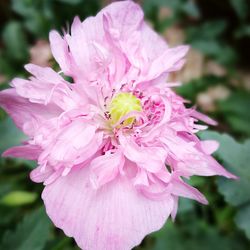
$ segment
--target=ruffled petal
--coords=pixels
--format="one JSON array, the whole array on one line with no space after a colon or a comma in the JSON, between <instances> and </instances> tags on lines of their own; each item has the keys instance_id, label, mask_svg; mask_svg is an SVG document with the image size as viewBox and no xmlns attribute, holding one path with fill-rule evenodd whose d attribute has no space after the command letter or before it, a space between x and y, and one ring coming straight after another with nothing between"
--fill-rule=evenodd
<instances>
[{"instance_id":1,"label":"ruffled petal","mask_svg":"<svg viewBox=\"0 0 250 250\"><path fill-rule=\"evenodd\" d=\"M39 158L40 163L48 161L53 166L61 165L69 169L75 165L79 164L85 161L95 154L99 148L102 142L102 133L96 133L96 126L89 124L86 120L82 119L77 119L61 130L60 134L53 140L51 142L49 146L42 153Z\"/></svg>"},{"instance_id":2,"label":"ruffled petal","mask_svg":"<svg viewBox=\"0 0 250 250\"><path fill-rule=\"evenodd\" d=\"M132 139L127 138L126 136L120 135L119 140L124 152L124 154L128 159L137 164L137 166L145 169L150 172L154 172L154 173L158 172L165 166L165 162L167 155L167 153L163 148L159 147L141 147L135 143Z\"/></svg>"},{"instance_id":3,"label":"ruffled petal","mask_svg":"<svg viewBox=\"0 0 250 250\"><path fill-rule=\"evenodd\" d=\"M25 65L26 70L35 76L35 78L33 77L29 80L27 80L16 78L10 83L16 88L17 94L25 98L28 98L31 102L44 104L46 105L50 100L54 90L56 86L64 87L65 91L67 90L66 84L63 78L58 74L50 68L37 66L32 64Z\"/></svg>"},{"instance_id":4,"label":"ruffled petal","mask_svg":"<svg viewBox=\"0 0 250 250\"><path fill-rule=\"evenodd\" d=\"M140 6L132 1L123 1L114 3L103 9L99 14L103 14L105 17L106 24L104 23L106 30L109 34L113 41L120 49L127 58L130 64L137 68L145 70L145 66L150 62L151 62L159 56L162 55L162 51L165 51L168 47L165 41L148 26L143 20L144 15L142 10ZM157 46L152 46L152 44L157 44Z\"/></svg>"},{"instance_id":5,"label":"ruffled petal","mask_svg":"<svg viewBox=\"0 0 250 250\"><path fill-rule=\"evenodd\" d=\"M34 135L41 121L50 119L57 116L61 113L61 109L56 106L52 104L47 105L43 105L34 103L30 103L27 99L18 96L15 89L8 89L0 92L0 106L5 109L5 110L11 117L14 121L18 128L20 128L25 134L30 135Z\"/></svg>"},{"instance_id":6,"label":"ruffled petal","mask_svg":"<svg viewBox=\"0 0 250 250\"><path fill-rule=\"evenodd\" d=\"M158 77L162 74L180 70L184 63L183 59L187 53L190 47L186 46L179 46L179 47L168 49L164 52L163 51L162 55L155 59L151 64L149 70L149 72L147 72L147 81L150 80L154 79Z\"/></svg>"},{"instance_id":7,"label":"ruffled petal","mask_svg":"<svg viewBox=\"0 0 250 250\"><path fill-rule=\"evenodd\" d=\"M217 145L213 144L207 152L203 151L202 147L199 141L192 141L186 140L179 136L170 136L167 138L160 138L170 150L171 160L167 163L176 171L182 175L182 176L189 177L193 175L209 176L218 175L224 176L228 178L236 178L236 176L230 173L225 169L211 156L206 153L210 150L215 149Z\"/></svg>"},{"instance_id":8,"label":"ruffled petal","mask_svg":"<svg viewBox=\"0 0 250 250\"><path fill-rule=\"evenodd\" d=\"M86 95L80 94L75 91L72 91L75 85L67 82L57 73L49 67L42 67L31 64L25 65L25 69L33 75L29 80L19 79L21 78L16 78L12 81L12 85L16 90L18 95L28 99L33 103L37 103L47 105L52 103L56 105L61 109L66 111L72 109L76 108L80 106L86 106L88 103L88 99Z\"/></svg>"},{"instance_id":9,"label":"ruffled petal","mask_svg":"<svg viewBox=\"0 0 250 250\"><path fill-rule=\"evenodd\" d=\"M136 190L129 180L125 178L117 178L108 184L97 190L92 188L89 178L89 173L88 166L76 171L72 171L67 177L57 179L54 183L46 186L43 192L42 197L45 203L47 213L57 227L63 229L66 234L75 238L76 242L82 249L91 250L129 250L140 243L145 235L161 228L171 212L173 207L173 201L170 196L164 200L160 201L153 201L146 198L136 191Z\"/></svg>"},{"instance_id":10,"label":"ruffled petal","mask_svg":"<svg viewBox=\"0 0 250 250\"><path fill-rule=\"evenodd\" d=\"M94 187L97 188L113 180L118 174L122 168L125 160L121 151L117 150L115 153L108 152L104 155L98 157L93 160L90 165L91 173L91 180Z\"/></svg>"}]
</instances>

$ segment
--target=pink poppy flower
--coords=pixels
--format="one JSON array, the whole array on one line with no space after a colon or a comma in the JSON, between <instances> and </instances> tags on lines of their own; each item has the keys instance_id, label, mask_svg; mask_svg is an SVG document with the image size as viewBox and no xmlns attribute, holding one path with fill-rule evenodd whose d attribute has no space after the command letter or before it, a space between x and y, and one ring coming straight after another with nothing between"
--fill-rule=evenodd
<instances>
[{"instance_id":1,"label":"pink poppy flower","mask_svg":"<svg viewBox=\"0 0 250 250\"><path fill-rule=\"evenodd\" d=\"M25 143L7 150L3 156L20 157L38 161L38 167L31 172L31 179L35 182L43 182L45 186L42 195L48 215L57 227L61 228L67 235L73 237L81 248L89 250L128 250L139 244L146 235L161 228L169 216L175 217L177 210L179 197L186 197L206 204L207 200L199 191L184 182L183 178L199 175L205 176L220 175L230 178L236 178L224 169L211 155L219 147L216 141L200 141L194 133L207 127L197 124L198 119L214 125L212 120L191 108L186 108L183 99L170 89L177 83L166 82L169 73L180 69L184 63L184 57L188 50L187 46L171 48L144 22L142 9L131 1L114 2L93 17L89 17L83 23L76 17L69 32L62 36L54 30L50 34L50 41L52 52L61 69L59 73L48 67L41 67L29 64L24 68L33 75L27 80L17 78L12 81L12 88L0 92L0 104L9 114L17 125L29 138ZM62 75L72 76L73 83L68 83Z\"/></svg>"}]
</instances>

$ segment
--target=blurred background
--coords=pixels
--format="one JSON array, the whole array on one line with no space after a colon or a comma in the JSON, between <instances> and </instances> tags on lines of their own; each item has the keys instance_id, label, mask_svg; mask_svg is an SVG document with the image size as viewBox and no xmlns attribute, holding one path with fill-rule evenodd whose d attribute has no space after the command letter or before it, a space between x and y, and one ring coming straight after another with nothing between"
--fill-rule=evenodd
<instances>
[{"instance_id":1,"label":"blurred background","mask_svg":"<svg viewBox=\"0 0 250 250\"><path fill-rule=\"evenodd\" d=\"M170 219L163 229L147 237L136 250L199 250L250 250L250 82L250 0L192 0L144 0L139 2L144 10L147 21L173 46L185 43L192 46L187 58L187 64L180 73L171 75L172 80L183 81L183 86L175 90L190 101L192 105L196 105L199 110L216 119L220 125L198 135L202 138L217 139L222 144L215 156L225 167L240 177L240 181L229 181L218 177L205 178L195 177L189 181L205 194L210 204L206 206L181 198L179 212L174 224ZM89 15L95 15L100 9L111 1L97 0L0 0L0 89L7 88L11 79L16 76L27 77L23 65L30 62L43 66L55 66L48 42L48 32L52 29L60 30L69 28L74 16L79 15L82 20ZM0 250L79 250L72 239L65 237L61 230L56 229L45 215L40 197L42 186L31 182L28 176L31 169L35 167L35 163L30 161L0 158ZM15 127L4 111L0 109L0 154L9 147L18 144L24 137Z\"/></svg>"}]
</instances>

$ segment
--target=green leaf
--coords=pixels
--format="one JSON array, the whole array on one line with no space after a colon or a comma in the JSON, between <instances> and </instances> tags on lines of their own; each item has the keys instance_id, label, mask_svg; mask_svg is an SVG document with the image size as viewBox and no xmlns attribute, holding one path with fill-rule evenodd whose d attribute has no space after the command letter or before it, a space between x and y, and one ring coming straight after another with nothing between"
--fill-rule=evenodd
<instances>
[{"instance_id":1,"label":"green leaf","mask_svg":"<svg viewBox=\"0 0 250 250\"><path fill-rule=\"evenodd\" d=\"M235 31L234 36L238 39L240 39L246 36L246 37L250 37L250 25L248 24L249 25L244 25L240 26L240 28Z\"/></svg>"},{"instance_id":2,"label":"green leaf","mask_svg":"<svg viewBox=\"0 0 250 250\"><path fill-rule=\"evenodd\" d=\"M239 143L232 138L228 135L224 134L220 134L216 132L207 131L200 134L202 139L212 139L217 140L220 144L220 148L215 154L222 162L225 166L239 177L239 179L234 181L223 178L224 179L220 178L218 182L217 181L219 192L224 195L226 201L232 205L238 208L236 216L236 222L237 226L245 231L246 235L250 238L250 198L249 194L250 186L250 140L247 140L243 143Z\"/></svg>"},{"instance_id":3,"label":"green leaf","mask_svg":"<svg viewBox=\"0 0 250 250\"><path fill-rule=\"evenodd\" d=\"M226 20L216 20L214 21L206 21L199 25L192 27L192 26L187 29L187 43L191 44L192 47L202 52L206 55L211 57L217 61L221 64L228 66L230 66L236 62L238 56L232 46L227 43L224 39L224 35L227 30L228 24Z\"/></svg>"},{"instance_id":4,"label":"green leaf","mask_svg":"<svg viewBox=\"0 0 250 250\"><path fill-rule=\"evenodd\" d=\"M12 232L7 232L3 237L3 241L1 245L0 244L0 249L9 250L42 250L44 247L48 239L50 230L50 222L46 215L46 214L43 208L39 208L41 209L36 210L30 214L27 214L24 218L22 222L17 225L16 229Z\"/></svg>"},{"instance_id":5,"label":"green leaf","mask_svg":"<svg viewBox=\"0 0 250 250\"><path fill-rule=\"evenodd\" d=\"M201 51L205 54L211 56L217 55L221 50L221 45L217 42L219 41L211 40L194 40L191 44L193 48L194 48Z\"/></svg>"},{"instance_id":6,"label":"green leaf","mask_svg":"<svg viewBox=\"0 0 250 250\"><path fill-rule=\"evenodd\" d=\"M72 5L76 5L84 1L85 0L56 0L59 2L68 4Z\"/></svg>"},{"instance_id":7,"label":"green leaf","mask_svg":"<svg viewBox=\"0 0 250 250\"><path fill-rule=\"evenodd\" d=\"M30 31L32 33L41 38L42 37L47 38L48 33L54 23L54 17L55 13L52 12L52 0L51 1L45 0L41 1L23 0L12 0L12 7L13 11L17 13L23 17L24 23L24 27Z\"/></svg>"},{"instance_id":8,"label":"green leaf","mask_svg":"<svg viewBox=\"0 0 250 250\"><path fill-rule=\"evenodd\" d=\"M0 203L7 206L18 206L30 204L34 202L37 198L37 193L28 192L26 191L12 191L1 198Z\"/></svg>"},{"instance_id":9,"label":"green leaf","mask_svg":"<svg viewBox=\"0 0 250 250\"><path fill-rule=\"evenodd\" d=\"M232 128L234 131L246 134L246 135L250 135L250 114L249 110L250 104L250 94L246 92L235 92L229 96L230 97L225 100L221 101L218 103L218 108L221 113L224 117L225 119Z\"/></svg>"},{"instance_id":10,"label":"green leaf","mask_svg":"<svg viewBox=\"0 0 250 250\"><path fill-rule=\"evenodd\" d=\"M181 7L184 13L191 17L198 18L200 17L200 12L197 6L196 5L193 1L190 0L188 1L183 4L181 4Z\"/></svg>"},{"instance_id":11,"label":"green leaf","mask_svg":"<svg viewBox=\"0 0 250 250\"><path fill-rule=\"evenodd\" d=\"M250 205L246 206L244 206L237 214L235 220L235 221L237 225L240 229L244 230L249 240L250 238Z\"/></svg>"},{"instance_id":12,"label":"green leaf","mask_svg":"<svg viewBox=\"0 0 250 250\"><path fill-rule=\"evenodd\" d=\"M24 17L29 15L34 11L34 7L35 3L33 1L29 0L12 0L12 9L17 13L22 16L24 16Z\"/></svg>"},{"instance_id":13,"label":"green leaf","mask_svg":"<svg viewBox=\"0 0 250 250\"><path fill-rule=\"evenodd\" d=\"M190 212L194 210L194 201L189 199L180 198L179 201L178 208L178 212L179 214L186 213Z\"/></svg>"},{"instance_id":14,"label":"green leaf","mask_svg":"<svg viewBox=\"0 0 250 250\"><path fill-rule=\"evenodd\" d=\"M29 56L28 51L28 45L22 26L19 22L13 21L8 23L5 27L3 31L3 40L6 48L6 52L8 56L12 59L16 61L23 62L27 60Z\"/></svg>"},{"instance_id":15,"label":"green leaf","mask_svg":"<svg viewBox=\"0 0 250 250\"><path fill-rule=\"evenodd\" d=\"M188 42L189 41L201 40L205 41L209 40L213 40L220 37L225 31L227 27L227 22L224 20L217 20L213 21L207 21L197 26L188 28L187 31Z\"/></svg>"},{"instance_id":16,"label":"green leaf","mask_svg":"<svg viewBox=\"0 0 250 250\"><path fill-rule=\"evenodd\" d=\"M161 231L154 234L155 236L156 243L152 250L164 250L168 249L175 250L201 250L225 250L246 249L242 243L238 241L236 237L233 235L229 237L222 236L218 230L214 227L208 225L202 222L203 221L193 220L189 224L185 225L180 225L169 222L165 226Z\"/></svg>"},{"instance_id":17,"label":"green leaf","mask_svg":"<svg viewBox=\"0 0 250 250\"><path fill-rule=\"evenodd\" d=\"M185 98L192 101L194 103L196 100L197 94L201 92L206 91L209 87L224 83L225 81L225 79L221 77L212 76L210 75L211 76L206 76L196 79L193 80L186 84L181 85L181 86L176 89L177 93L184 97Z\"/></svg>"},{"instance_id":18,"label":"green leaf","mask_svg":"<svg viewBox=\"0 0 250 250\"><path fill-rule=\"evenodd\" d=\"M230 0L230 2L236 13L240 19L244 20L246 19L248 14L249 4L247 1L248 0Z\"/></svg>"},{"instance_id":19,"label":"green leaf","mask_svg":"<svg viewBox=\"0 0 250 250\"><path fill-rule=\"evenodd\" d=\"M18 129L10 118L7 118L0 122L0 154L1 154L7 149L10 147L15 146L19 144L26 139L26 136Z\"/></svg>"},{"instance_id":20,"label":"green leaf","mask_svg":"<svg viewBox=\"0 0 250 250\"><path fill-rule=\"evenodd\" d=\"M1 154L7 149L13 146L20 145L21 143L22 142L26 140L27 138L15 125L11 119L10 117L7 118L0 122L0 154ZM34 161L22 159L15 159L15 162L18 164L24 164L31 169L34 169L36 166L36 162Z\"/></svg>"},{"instance_id":21,"label":"green leaf","mask_svg":"<svg viewBox=\"0 0 250 250\"><path fill-rule=\"evenodd\" d=\"M13 184L9 182L3 182L1 179L0 186L0 198L1 198L11 191L13 187Z\"/></svg>"}]
</instances>

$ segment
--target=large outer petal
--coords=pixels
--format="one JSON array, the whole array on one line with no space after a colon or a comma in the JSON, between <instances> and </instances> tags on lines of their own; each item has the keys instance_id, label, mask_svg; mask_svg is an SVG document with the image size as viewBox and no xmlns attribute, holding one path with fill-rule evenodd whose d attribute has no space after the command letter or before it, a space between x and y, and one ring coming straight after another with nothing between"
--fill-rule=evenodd
<instances>
[{"instance_id":1,"label":"large outer petal","mask_svg":"<svg viewBox=\"0 0 250 250\"><path fill-rule=\"evenodd\" d=\"M46 186L42 195L46 208L48 214L56 226L64 230L67 235L74 237L77 243L82 249L89 250L128 250L139 244L146 234L158 230L162 227L172 210L173 202L171 195L168 199L161 201L156 201L150 200L141 195L134 187L128 179L119 177L108 184L97 190L93 189L89 179L89 170L87 166L83 168L73 171L66 177L57 179L54 183Z\"/></svg>"}]
</instances>

